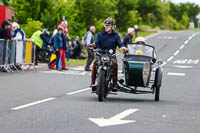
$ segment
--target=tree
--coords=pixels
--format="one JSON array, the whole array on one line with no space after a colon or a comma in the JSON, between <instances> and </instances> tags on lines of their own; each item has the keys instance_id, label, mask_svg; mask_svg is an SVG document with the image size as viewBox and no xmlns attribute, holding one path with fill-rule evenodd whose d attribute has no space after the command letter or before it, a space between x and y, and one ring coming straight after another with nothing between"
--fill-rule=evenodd
<instances>
[{"instance_id":1,"label":"tree","mask_svg":"<svg viewBox=\"0 0 200 133\"><path fill-rule=\"evenodd\" d=\"M121 31L127 31L128 26L129 27L132 27L139 22L139 19L140 17L137 11L136 10L137 6L137 2L139 1L136 0L118 0L117 3L116 7L117 9L117 14L115 14L116 20L116 24L120 32Z\"/></svg>"},{"instance_id":2,"label":"tree","mask_svg":"<svg viewBox=\"0 0 200 133\"><path fill-rule=\"evenodd\" d=\"M32 34L38 30L41 30L42 28L42 23L40 21L36 21L31 19L28 19L27 21L27 25L26 23L23 27L24 32L26 33L26 37L29 38L33 35Z\"/></svg>"},{"instance_id":3,"label":"tree","mask_svg":"<svg viewBox=\"0 0 200 133\"><path fill-rule=\"evenodd\" d=\"M42 14L45 10L49 10L53 7L53 3L52 5L53 0L47 0L49 1L43 0L28 0L30 1L24 0L14 0L12 4L11 2L10 5L14 8L15 12L15 16L19 23L24 24L26 23L28 18L32 18L34 20L41 20Z\"/></svg>"}]
</instances>

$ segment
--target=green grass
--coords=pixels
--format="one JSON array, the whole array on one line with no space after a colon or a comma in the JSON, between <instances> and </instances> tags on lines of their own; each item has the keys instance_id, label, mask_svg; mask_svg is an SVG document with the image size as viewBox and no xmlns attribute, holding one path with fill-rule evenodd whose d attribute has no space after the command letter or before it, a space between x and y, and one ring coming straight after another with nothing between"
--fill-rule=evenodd
<instances>
[{"instance_id":1,"label":"green grass","mask_svg":"<svg viewBox=\"0 0 200 133\"><path fill-rule=\"evenodd\" d=\"M73 66L80 65L85 65L87 61L87 59L80 60L78 59L68 59L70 60L65 62L67 63L65 64Z\"/></svg>"},{"instance_id":2,"label":"green grass","mask_svg":"<svg viewBox=\"0 0 200 133\"><path fill-rule=\"evenodd\" d=\"M145 31L143 32L139 32L138 31L137 36L141 36L144 37L154 33L156 33L156 31ZM134 35L133 39L133 43L136 37Z\"/></svg>"}]
</instances>

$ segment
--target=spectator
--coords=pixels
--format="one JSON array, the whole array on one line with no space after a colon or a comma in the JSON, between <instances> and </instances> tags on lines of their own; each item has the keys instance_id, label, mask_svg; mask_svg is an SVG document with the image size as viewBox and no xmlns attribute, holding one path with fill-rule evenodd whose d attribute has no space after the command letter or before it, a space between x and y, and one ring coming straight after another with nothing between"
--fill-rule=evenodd
<instances>
[{"instance_id":1,"label":"spectator","mask_svg":"<svg viewBox=\"0 0 200 133\"><path fill-rule=\"evenodd\" d=\"M12 23L12 28L14 32L13 36L14 40L24 40L26 36L24 31L20 28L19 24L15 22Z\"/></svg>"},{"instance_id":2,"label":"spectator","mask_svg":"<svg viewBox=\"0 0 200 133\"><path fill-rule=\"evenodd\" d=\"M72 44L73 50L72 58L78 59L82 59L81 52L81 45L79 41L79 36L76 36L76 37Z\"/></svg>"},{"instance_id":3,"label":"spectator","mask_svg":"<svg viewBox=\"0 0 200 133\"><path fill-rule=\"evenodd\" d=\"M61 35L62 41L62 47L60 49L60 54L61 62L62 70L68 70L66 67L66 62L65 64L66 59L66 55L67 45L67 40L68 42L67 38L66 34L67 36L67 32L68 31L64 30L64 32L63 31ZM62 26L63 28L64 29L66 28L63 26Z\"/></svg>"},{"instance_id":4,"label":"spectator","mask_svg":"<svg viewBox=\"0 0 200 133\"><path fill-rule=\"evenodd\" d=\"M62 26L58 26L58 28L57 32L54 37L54 47L56 51L56 68L57 70L61 70L62 69L58 69L58 65L60 56L60 49L61 49L63 45L63 41L61 36L63 33L63 27ZM61 60L61 63L64 63L62 61L64 60Z\"/></svg>"},{"instance_id":5,"label":"spectator","mask_svg":"<svg viewBox=\"0 0 200 133\"><path fill-rule=\"evenodd\" d=\"M49 36L49 32L47 30L43 30L42 32L39 30L37 31L34 33L33 34L31 38L31 40L35 45L36 43L36 54L35 61L35 65L38 65L39 55L41 47L42 49L43 43L44 41L48 46L49 44L46 40L47 36Z\"/></svg>"},{"instance_id":6,"label":"spectator","mask_svg":"<svg viewBox=\"0 0 200 133\"><path fill-rule=\"evenodd\" d=\"M85 67L85 71L91 71L90 68L90 66L94 59L94 52L90 49L89 49L88 45L92 43L93 43L95 38L94 37L95 30L96 30L94 26L91 26L90 28L90 32L89 30L88 33L86 35L86 44L88 55L88 59Z\"/></svg>"},{"instance_id":7,"label":"spectator","mask_svg":"<svg viewBox=\"0 0 200 133\"><path fill-rule=\"evenodd\" d=\"M10 33L11 27L9 26L11 26L7 21L3 21L2 26L0 29L0 39L3 39L8 40L8 39L12 40L11 31Z\"/></svg>"},{"instance_id":8,"label":"spectator","mask_svg":"<svg viewBox=\"0 0 200 133\"><path fill-rule=\"evenodd\" d=\"M134 28L128 28L128 34L124 37L123 42L124 46L127 47L127 45L132 43L132 38L134 34Z\"/></svg>"}]
</instances>

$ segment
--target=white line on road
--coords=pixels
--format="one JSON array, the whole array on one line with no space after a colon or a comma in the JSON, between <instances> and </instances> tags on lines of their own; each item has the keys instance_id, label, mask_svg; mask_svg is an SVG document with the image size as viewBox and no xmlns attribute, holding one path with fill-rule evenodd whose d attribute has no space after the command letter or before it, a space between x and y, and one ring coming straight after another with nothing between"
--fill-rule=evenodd
<instances>
[{"instance_id":1,"label":"white line on road","mask_svg":"<svg viewBox=\"0 0 200 133\"><path fill-rule=\"evenodd\" d=\"M179 49L183 49L184 47L184 45L181 45Z\"/></svg>"},{"instance_id":2,"label":"white line on road","mask_svg":"<svg viewBox=\"0 0 200 133\"><path fill-rule=\"evenodd\" d=\"M174 54L175 57L180 51L178 49Z\"/></svg>"},{"instance_id":3,"label":"white line on road","mask_svg":"<svg viewBox=\"0 0 200 133\"><path fill-rule=\"evenodd\" d=\"M169 62L175 57L173 56L172 56L168 58L167 61Z\"/></svg>"},{"instance_id":4,"label":"white line on road","mask_svg":"<svg viewBox=\"0 0 200 133\"><path fill-rule=\"evenodd\" d=\"M167 62L162 62L164 63L159 66L163 66L167 64Z\"/></svg>"},{"instance_id":5,"label":"white line on road","mask_svg":"<svg viewBox=\"0 0 200 133\"><path fill-rule=\"evenodd\" d=\"M186 44L190 41L187 40L183 43Z\"/></svg>"},{"instance_id":6,"label":"white line on road","mask_svg":"<svg viewBox=\"0 0 200 133\"><path fill-rule=\"evenodd\" d=\"M76 91L68 93L65 94L67 95L71 95L75 94L86 91L91 90L91 88L86 88L84 89L83 89Z\"/></svg>"},{"instance_id":7,"label":"white line on road","mask_svg":"<svg viewBox=\"0 0 200 133\"><path fill-rule=\"evenodd\" d=\"M184 69L185 68L192 68L192 66L183 66L182 66L177 65L173 67L182 68Z\"/></svg>"},{"instance_id":8,"label":"white line on road","mask_svg":"<svg viewBox=\"0 0 200 133\"><path fill-rule=\"evenodd\" d=\"M12 108L10 109L13 110L17 110L25 108L38 104L42 103L56 99L57 98L52 98L54 97L50 98L49 98L41 100L27 104L20 106Z\"/></svg>"},{"instance_id":9,"label":"white line on road","mask_svg":"<svg viewBox=\"0 0 200 133\"><path fill-rule=\"evenodd\" d=\"M191 36L187 39L191 40L193 37L194 36Z\"/></svg>"},{"instance_id":10,"label":"white line on road","mask_svg":"<svg viewBox=\"0 0 200 133\"><path fill-rule=\"evenodd\" d=\"M185 76L185 73L176 73L168 72L168 75L175 76Z\"/></svg>"}]
</instances>

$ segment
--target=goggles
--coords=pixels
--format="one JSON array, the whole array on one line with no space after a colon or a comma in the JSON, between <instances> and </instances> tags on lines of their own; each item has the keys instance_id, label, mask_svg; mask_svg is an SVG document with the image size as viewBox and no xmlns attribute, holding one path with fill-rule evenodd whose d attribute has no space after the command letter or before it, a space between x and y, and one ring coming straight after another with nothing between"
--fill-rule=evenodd
<instances>
[{"instance_id":1,"label":"goggles","mask_svg":"<svg viewBox=\"0 0 200 133\"><path fill-rule=\"evenodd\" d=\"M109 24L104 24L104 27L111 27L113 25Z\"/></svg>"}]
</instances>

